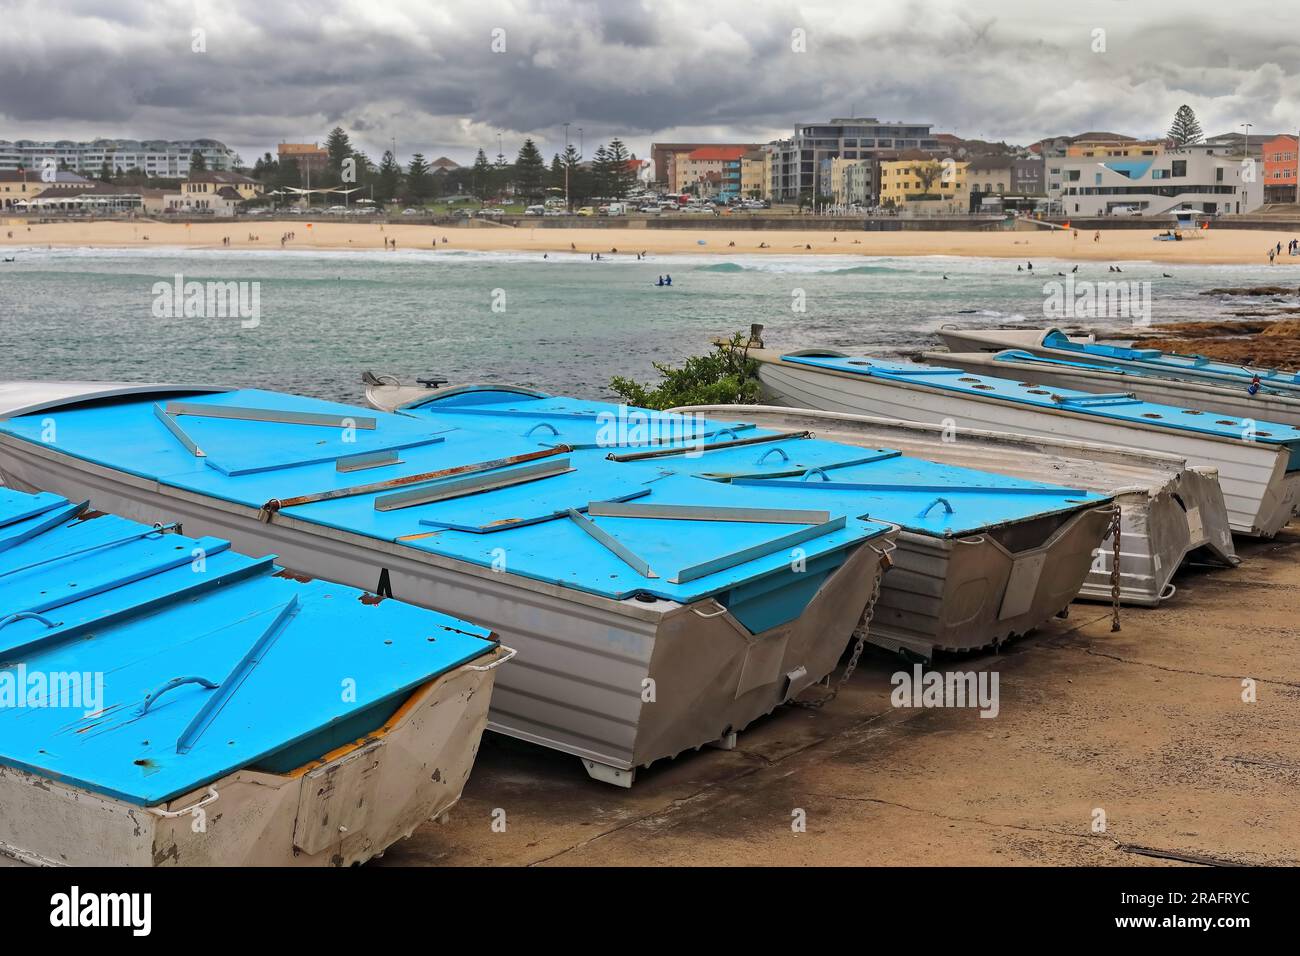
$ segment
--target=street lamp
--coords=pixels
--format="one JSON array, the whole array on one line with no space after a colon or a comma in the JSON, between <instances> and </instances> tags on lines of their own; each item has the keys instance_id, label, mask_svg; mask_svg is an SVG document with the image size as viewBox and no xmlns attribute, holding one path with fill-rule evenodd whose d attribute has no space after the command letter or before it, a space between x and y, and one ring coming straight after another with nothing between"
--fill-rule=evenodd
<instances>
[{"instance_id":1,"label":"street lamp","mask_svg":"<svg viewBox=\"0 0 1300 956\"><path fill-rule=\"evenodd\" d=\"M1255 124L1246 122L1241 124L1245 130L1243 147L1244 149L1244 157L1249 157L1249 130Z\"/></svg>"}]
</instances>

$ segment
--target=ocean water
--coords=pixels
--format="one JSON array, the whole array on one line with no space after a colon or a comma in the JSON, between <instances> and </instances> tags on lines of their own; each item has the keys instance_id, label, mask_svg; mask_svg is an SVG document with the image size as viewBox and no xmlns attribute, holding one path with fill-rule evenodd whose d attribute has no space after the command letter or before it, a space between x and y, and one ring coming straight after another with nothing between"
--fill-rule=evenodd
<instances>
[{"instance_id":1,"label":"ocean water","mask_svg":"<svg viewBox=\"0 0 1300 956\"><path fill-rule=\"evenodd\" d=\"M768 346L785 350L819 345L877 355L902 356L936 344L932 332L945 323L972 326L1063 324L1044 319L1045 286L1073 264L1050 260L1035 261L1033 273L1017 272L1015 261L948 257L869 258L858 256L658 256L639 261L629 254L594 263L582 255L407 251L392 253L154 249L7 250L17 261L0 264L0 377L192 382L277 388L334 399L361 400L361 370L395 374L405 380L428 375L459 381L512 382L584 397L608 397L611 375L654 379L653 362L673 363L706 350L711 339L763 322ZM1213 286L1291 282L1291 272L1265 266L1184 266L1125 261L1118 277L1103 264L1084 263L1075 279L1150 282L1151 319L1156 323L1219 317L1230 304L1198 293ZM158 316L154 285L173 282L179 274L185 281L258 282L260 313L257 328L242 328L239 318ZM1127 319L1072 319L1067 325L1127 326ZM672 288L655 287L663 272L673 276Z\"/></svg>"}]
</instances>

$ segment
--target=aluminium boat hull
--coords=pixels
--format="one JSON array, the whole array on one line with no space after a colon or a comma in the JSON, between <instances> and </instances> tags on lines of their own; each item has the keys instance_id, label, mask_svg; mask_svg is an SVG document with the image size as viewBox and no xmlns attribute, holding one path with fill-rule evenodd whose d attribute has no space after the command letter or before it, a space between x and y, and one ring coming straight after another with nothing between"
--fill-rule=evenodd
<instances>
[{"instance_id":1,"label":"aluminium boat hull","mask_svg":"<svg viewBox=\"0 0 1300 956\"><path fill-rule=\"evenodd\" d=\"M1011 519L985 527L982 532L951 536L900 529L890 571L884 577L867 641L893 652L930 660L936 651L967 652L994 646L1028 633L1063 610L1074 598L1094 563L1094 554L1113 514L1109 506ZM470 384L434 389L390 384L367 375L367 400L384 411L454 408L475 403L476 396L515 393L525 404L528 398L547 398L546 394L526 387ZM728 406L723 421L743 420L765 428L765 421L752 417L752 406ZM882 511L874 516L890 521L900 516ZM803 427L777 428L777 432L800 431ZM895 447L883 440L877 447Z\"/></svg>"},{"instance_id":2,"label":"aluminium boat hull","mask_svg":"<svg viewBox=\"0 0 1300 956\"><path fill-rule=\"evenodd\" d=\"M828 440L869 447L891 447L913 457L999 473L1029 480L1059 482L1113 496L1121 511L1120 601L1128 606L1154 606L1174 595L1173 575L1188 556L1200 550L1227 566L1238 564L1216 469L1190 466L1180 457L1066 440L934 425L861 415L769 406L721 405L675 409L698 414L745 418L760 427L782 430L807 429ZM1112 597L1113 536L1108 531L1077 594L1081 599L1111 601ZM895 571L886 578L884 593L895 583ZM900 539L899 560L908 544Z\"/></svg>"},{"instance_id":3,"label":"aluminium boat hull","mask_svg":"<svg viewBox=\"0 0 1300 956\"><path fill-rule=\"evenodd\" d=\"M1049 386L1089 392L1130 392L1140 400L1158 404L1215 411L1241 418L1281 423L1300 428L1300 398L1261 391L1251 396L1244 386L1190 382L1144 374L1086 367L1073 360L1068 364L1032 360L1024 361L982 352L924 352L921 357L926 362L954 367L978 374L1000 377L1012 377Z\"/></svg>"},{"instance_id":4,"label":"aluminium boat hull","mask_svg":"<svg viewBox=\"0 0 1300 956\"><path fill-rule=\"evenodd\" d=\"M187 534L208 534L228 540L239 552L278 555L279 563L293 571L363 589L479 622L519 654L496 682L487 729L579 756L592 777L619 786L631 786L637 768L713 742L734 740L733 735L832 672L865 610L888 560L892 531L855 550L822 584L798 618L754 635L712 598L689 605L661 599L615 600L491 569L279 514L268 524L255 509L118 471L7 435L0 435L0 478L18 489L50 491L77 500L91 498L100 509L142 522L181 522Z\"/></svg>"},{"instance_id":5,"label":"aluminium boat hull","mask_svg":"<svg viewBox=\"0 0 1300 956\"><path fill-rule=\"evenodd\" d=\"M911 383L904 383L785 361L777 351L750 349L748 355L757 361L762 392L775 404L938 424L1050 437L1059 437L1182 456L1191 465L1217 469L1232 532L1262 538L1272 537L1289 523L1300 502L1300 472L1289 472L1289 448L1099 418L1061 409L1045 409Z\"/></svg>"},{"instance_id":6,"label":"aluminium boat hull","mask_svg":"<svg viewBox=\"0 0 1300 956\"><path fill-rule=\"evenodd\" d=\"M349 866L373 858L426 821L446 813L459 799L470 773L487 720L496 664L509 652L500 648L476 662L452 669L418 687L380 730L284 775L244 768L155 807L143 807L12 767L0 767L0 864L96 866Z\"/></svg>"}]
</instances>

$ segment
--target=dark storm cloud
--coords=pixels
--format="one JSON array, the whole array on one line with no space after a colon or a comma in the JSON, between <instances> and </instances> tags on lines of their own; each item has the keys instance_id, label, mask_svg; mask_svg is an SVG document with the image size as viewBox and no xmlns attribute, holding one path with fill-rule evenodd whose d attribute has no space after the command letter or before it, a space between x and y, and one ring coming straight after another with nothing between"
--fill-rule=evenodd
<instances>
[{"instance_id":1,"label":"dark storm cloud","mask_svg":"<svg viewBox=\"0 0 1300 956\"><path fill-rule=\"evenodd\" d=\"M690 135L759 141L788 133L795 123L848 114L933 122L939 130L1023 142L1058 133L1104 128L1141 135L1161 132L1180 103L1193 104L1208 132L1224 132L1248 120L1259 130L1294 130L1300 121L1299 43L1276 25L1276 8L1250 0L1231 5L1185 0L1172 18L1158 5L1096 0L1080 12L1035 0L910 0L904 3L806 4L728 0L440 0L322 0L313 3L230 0L220 4L119 0L110 4L77 0L8 3L0 40L0 138L111 135L180 137L206 135L225 140L250 159L281 140L321 139L332 125L344 125L376 157L395 137L404 156L416 150L466 160L480 144L493 154L498 129L511 153L523 135L533 135L548 154L561 146L565 121L583 129L588 147L619 134L643 152L651 139ZM193 29L206 30L206 52L191 51ZM492 52L493 30L504 30L505 53ZM795 30L806 36L806 53L791 50ZM1105 31L1105 51L1094 51L1097 30Z\"/></svg>"}]
</instances>

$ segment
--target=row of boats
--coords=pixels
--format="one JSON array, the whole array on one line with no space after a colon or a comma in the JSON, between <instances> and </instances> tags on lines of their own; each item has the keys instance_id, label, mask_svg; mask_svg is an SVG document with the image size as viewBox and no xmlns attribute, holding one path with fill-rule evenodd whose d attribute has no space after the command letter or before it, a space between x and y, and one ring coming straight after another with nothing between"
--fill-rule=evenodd
<instances>
[{"instance_id":1,"label":"row of boats","mask_svg":"<svg viewBox=\"0 0 1300 956\"><path fill-rule=\"evenodd\" d=\"M782 353L764 348L757 327L750 348L769 405L694 407L658 412L495 384L432 388L367 377L368 408L272 391L196 385L11 382L0 385L0 689L17 693L0 715L0 857L26 863L345 865L370 858L458 800L485 728L577 756L594 779L631 787L638 769L707 745L729 747L749 724L806 692L823 693L845 651L872 644L915 660L997 646L1040 625L1079 598L1148 607L1175 596L1174 574L1190 558L1236 565L1233 534L1268 538L1290 521L1300 496L1300 431L1291 424L1192 401L1207 364L1129 350L1143 371L1112 371L1120 350L1044 332L1037 348L1068 347L1072 375L1093 356L1100 373L1150 381L1186 400L1166 406L1136 393L1057 386L1003 350L914 365L822 350ZM1286 375L1255 373L1211 386L1255 399L1281 397ZM1016 365L1010 378L965 367L966 359Z\"/></svg>"}]
</instances>

